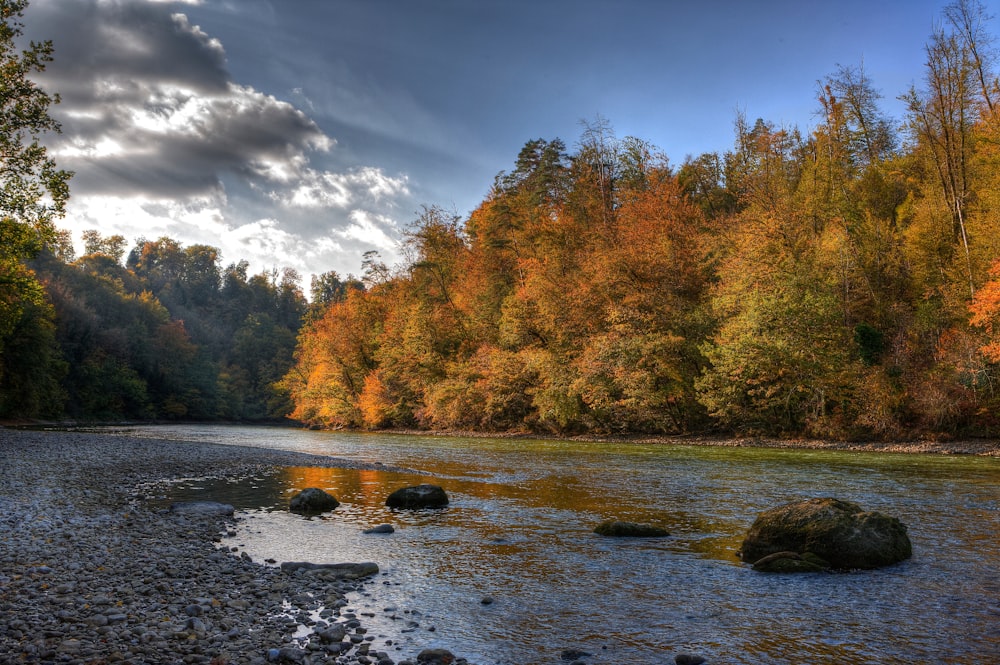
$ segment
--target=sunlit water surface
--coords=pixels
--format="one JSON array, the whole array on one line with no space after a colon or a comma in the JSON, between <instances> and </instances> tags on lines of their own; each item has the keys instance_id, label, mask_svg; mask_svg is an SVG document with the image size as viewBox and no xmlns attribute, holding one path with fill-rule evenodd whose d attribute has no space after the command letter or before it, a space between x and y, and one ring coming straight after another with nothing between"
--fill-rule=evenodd
<instances>
[{"instance_id":1,"label":"sunlit water surface","mask_svg":"<svg viewBox=\"0 0 1000 665\"><path fill-rule=\"evenodd\" d=\"M194 480L176 485L170 498L229 501L247 513L237 536L228 541L258 560L376 561L383 573L350 601L377 639L373 650L397 651L411 657L421 648L444 647L479 664L559 662L565 649L585 650L587 663L672 662L673 654L695 651L714 663L996 663L1000 662L1000 460L992 458L622 444L394 436L226 426L128 427L125 434L304 451L414 469L414 473L294 467L242 481ZM770 575L753 572L734 556L747 529L759 512L783 502L830 495L898 516L908 527L915 555L906 562L877 571L802 575ZM450 506L441 510L391 511L383 503L392 489L422 482L441 484L450 495ZM286 512L288 497L308 485L327 489L343 503L334 512L314 520ZM661 539L606 539L592 533L595 524L609 518L663 525L672 535ZM392 535L362 534L362 529L385 522L396 526Z\"/></svg>"}]
</instances>

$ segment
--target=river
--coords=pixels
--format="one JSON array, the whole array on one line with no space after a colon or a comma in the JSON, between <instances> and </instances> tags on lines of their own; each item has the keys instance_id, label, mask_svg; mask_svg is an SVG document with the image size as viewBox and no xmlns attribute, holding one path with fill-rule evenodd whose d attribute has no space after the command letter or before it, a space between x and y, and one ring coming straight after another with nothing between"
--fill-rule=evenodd
<instances>
[{"instance_id":1,"label":"river","mask_svg":"<svg viewBox=\"0 0 1000 665\"><path fill-rule=\"evenodd\" d=\"M478 665L559 662L567 649L585 652L584 663L669 663L678 652L700 653L710 664L909 663L940 661L968 665L1000 662L1000 459L962 456L884 454L832 451L593 443L541 440L425 437L228 426L127 427L124 434L296 450L409 468L410 473L293 467L237 482L195 478L175 485L168 499L209 499L229 502L246 512L237 534L225 542L257 560L376 561L383 572L350 602L376 639L372 650L386 650L396 660L427 647L444 647ZM786 502L830 495L899 517L907 525L915 554L910 560L881 570L830 574L770 575L753 572L734 556L744 534L759 512ZM444 486L452 501L445 510L389 511L383 501L392 489L429 481ZM343 505L322 518L308 519L286 512L289 496L310 485L333 493ZM661 539L606 539L592 533L595 524L610 518L661 525L672 533ZM361 530L385 522L397 528L392 535L361 534Z\"/></svg>"}]
</instances>

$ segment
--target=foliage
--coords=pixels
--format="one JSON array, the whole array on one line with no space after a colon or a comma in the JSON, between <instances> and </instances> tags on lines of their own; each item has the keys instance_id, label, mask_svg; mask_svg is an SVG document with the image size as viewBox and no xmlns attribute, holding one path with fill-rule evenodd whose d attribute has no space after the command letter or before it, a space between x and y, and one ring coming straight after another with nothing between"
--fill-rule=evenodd
<instances>
[{"instance_id":1,"label":"foliage","mask_svg":"<svg viewBox=\"0 0 1000 665\"><path fill-rule=\"evenodd\" d=\"M223 275L215 248L199 245L185 247L170 238L139 242L129 253L128 266L120 263L126 254L120 237L103 238L96 230L85 234L85 249L90 253L68 262L45 250L31 265L44 286L42 294L50 303L51 346L35 346L36 354L49 347L61 372L50 372L60 390L49 402L48 414L86 420L139 419L203 419L254 420L281 419L293 409L286 395L276 385L291 367L296 338L306 307L294 273L269 273L248 277L240 266L230 266ZM15 412L22 417L33 413L21 407Z\"/></svg>"},{"instance_id":2,"label":"foliage","mask_svg":"<svg viewBox=\"0 0 1000 665\"><path fill-rule=\"evenodd\" d=\"M924 85L904 95L910 111L903 136L879 107L880 94L862 67L841 67L818 83L818 125L810 134L737 115L733 150L688 159L675 174L655 148L632 136L619 140L603 117L586 123L573 152L559 139L526 142L510 172L498 174L491 193L463 224L435 209L426 209L405 242L407 262L393 274L381 270L377 288L330 304L323 320L302 331L297 367L286 377L298 416L320 425L571 432L688 432L713 427L734 431L844 437L992 431L996 388L999 267L988 280L986 267L1000 252L1000 126L993 106L997 91L982 8L970 0L948 6L943 27L931 36Z\"/></svg>"},{"instance_id":3,"label":"foliage","mask_svg":"<svg viewBox=\"0 0 1000 665\"><path fill-rule=\"evenodd\" d=\"M59 169L39 141L45 132L59 132L59 125L49 114L49 106L59 98L52 97L30 80L33 74L43 71L52 58L51 42L33 43L18 52L17 43L23 32L22 16L27 0L0 0L0 388L0 414L40 415L53 412L52 401L62 367L51 352L51 312L34 272L23 263L37 254L46 244L56 242L56 232L52 221L63 214L68 192L69 173Z\"/></svg>"},{"instance_id":4,"label":"foliage","mask_svg":"<svg viewBox=\"0 0 1000 665\"><path fill-rule=\"evenodd\" d=\"M530 139L466 220L435 207L424 208L402 238L402 264L388 267L374 251L364 254L358 277L329 272L312 278L308 304L293 270L248 275L246 261L222 266L215 247L182 245L173 239L139 240L128 253L123 238L85 232L83 257L77 258L50 224L65 200L65 178L35 146L35 132L55 128L45 113L49 99L27 83L14 92L34 101L28 124L15 129L8 104L5 149L18 145L35 170L7 174L0 270L0 353L7 349L0 375L0 415L66 414L82 418L294 418L311 426L607 434L720 431L832 437L995 435L1000 429L1000 117L989 20L977 0L955 0L930 38L923 78L903 96L908 110L901 134L880 108L881 95L863 68L840 66L817 82L817 125L808 133L737 114L732 149L687 159L676 171L656 147L636 137L618 138L604 117L585 122L572 150L561 139ZM26 56L3 52L14 81L48 61L49 46ZM1 1L10 41L22 3Z\"/></svg>"}]
</instances>

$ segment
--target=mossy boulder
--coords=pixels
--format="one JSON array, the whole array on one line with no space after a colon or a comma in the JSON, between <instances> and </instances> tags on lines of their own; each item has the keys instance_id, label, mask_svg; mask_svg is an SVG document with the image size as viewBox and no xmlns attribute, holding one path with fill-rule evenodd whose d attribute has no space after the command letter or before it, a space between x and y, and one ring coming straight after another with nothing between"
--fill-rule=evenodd
<instances>
[{"instance_id":1,"label":"mossy boulder","mask_svg":"<svg viewBox=\"0 0 1000 665\"><path fill-rule=\"evenodd\" d=\"M400 488L389 495L386 501L386 507L393 508L417 509L422 508L437 508L446 506L450 502L444 488L430 484L422 484L422 485Z\"/></svg>"},{"instance_id":2,"label":"mossy boulder","mask_svg":"<svg viewBox=\"0 0 1000 665\"><path fill-rule=\"evenodd\" d=\"M739 551L740 558L747 563L758 564L766 557L780 553L798 554L803 561L813 556L835 570L872 569L893 564L911 557L912 549L905 525L898 519L875 511L866 511L856 504L832 498L817 498L786 504L761 513L751 527ZM808 568L806 564L794 564L795 559L785 556L790 560L781 565Z\"/></svg>"},{"instance_id":3,"label":"mossy boulder","mask_svg":"<svg viewBox=\"0 0 1000 665\"><path fill-rule=\"evenodd\" d=\"M297 494L290 500L289 509L292 512L307 514L316 514L332 510L340 505L338 500L333 496L319 488L311 487L303 490Z\"/></svg>"},{"instance_id":4,"label":"mossy boulder","mask_svg":"<svg viewBox=\"0 0 1000 665\"><path fill-rule=\"evenodd\" d=\"M668 531L656 526L613 520L607 520L598 525L593 531L599 535L610 537L661 537L670 535Z\"/></svg>"}]
</instances>

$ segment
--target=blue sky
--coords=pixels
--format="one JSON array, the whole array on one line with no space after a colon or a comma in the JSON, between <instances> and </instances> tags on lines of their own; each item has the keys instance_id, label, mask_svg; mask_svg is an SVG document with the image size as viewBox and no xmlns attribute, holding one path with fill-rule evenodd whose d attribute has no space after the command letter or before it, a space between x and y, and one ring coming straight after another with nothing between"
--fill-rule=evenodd
<instances>
[{"instance_id":1,"label":"blue sky","mask_svg":"<svg viewBox=\"0 0 1000 665\"><path fill-rule=\"evenodd\" d=\"M843 66L861 66L883 95L883 110L902 121L902 108L896 97L922 81L925 44L947 1L914 0L772 1L532 0L32 0L25 17L29 37L54 41L56 60L41 81L64 100L54 111L65 131L48 142L60 165L75 171L69 213L62 224L78 239L85 228L134 239L168 235L185 244L204 243L221 248L224 263L248 259L252 270L293 267L305 277L330 270L358 273L363 252L374 249L393 264L399 237L424 205L438 205L464 218L486 195L498 171L509 169L527 140L561 138L572 148L581 134L581 122L606 117L618 137L636 136L657 145L677 166L689 155L730 149L736 112L807 131L815 122L817 81Z\"/></svg>"}]
</instances>

